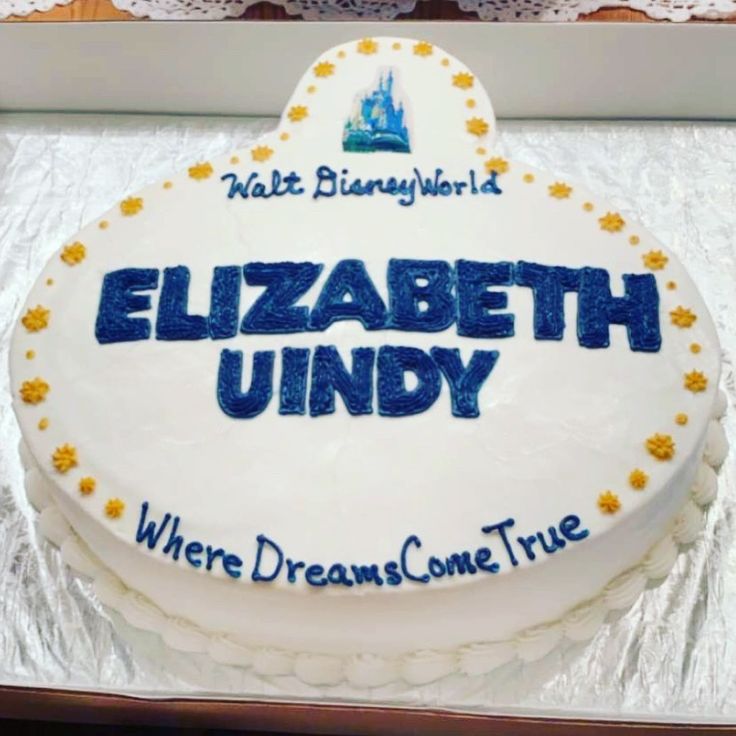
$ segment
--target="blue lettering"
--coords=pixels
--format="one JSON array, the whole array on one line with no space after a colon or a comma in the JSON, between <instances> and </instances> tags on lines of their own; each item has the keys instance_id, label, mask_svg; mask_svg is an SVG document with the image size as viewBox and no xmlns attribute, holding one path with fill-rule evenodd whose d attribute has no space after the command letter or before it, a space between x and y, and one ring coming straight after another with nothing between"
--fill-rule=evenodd
<instances>
[{"instance_id":1,"label":"blue lettering","mask_svg":"<svg viewBox=\"0 0 736 736\"><path fill-rule=\"evenodd\" d=\"M97 319L95 325L95 336L100 344L135 341L149 339L151 332L151 323L146 317L131 318L129 314L149 310L151 306L151 296L135 293L142 290L152 290L158 287L159 269L146 269L128 268L104 274Z\"/></svg>"},{"instance_id":2,"label":"blue lettering","mask_svg":"<svg viewBox=\"0 0 736 736\"><path fill-rule=\"evenodd\" d=\"M246 393L242 391L243 352L224 349L221 353L217 387L217 399L222 410L229 416L236 418L252 418L263 412L271 400L274 361L275 355L273 351L255 351L253 359L253 369L250 388Z\"/></svg>"},{"instance_id":3,"label":"blue lettering","mask_svg":"<svg viewBox=\"0 0 736 736\"><path fill-rule=\"evenodd\" d=\"M281 570L283 563L283 553L281 549L276 543L265 536L266 535L259 534L256 539L258 544L255 562L251 577L254 582L260 582L258 581L269 582L275 580ZM261 572L261 564L264 550L268 547L277 558L269 575Z\"/></svg>"},{"instance_id":4,"label":"blue lettering","mask_svg":"<svg viewBox=\"0 0 736 736\"><path fill-rule=\"evenodd\" d=\"M488 286L513 284L513 264L509 262L490 263L462 260L456 261L457 281L458 334L466 337L483 338L492 338L509 337L514 335L514 314L488 314L490 310L506 309L508 301L506 292L489 291Z\"/></svg>"},{"instance_id":5,"label":"blue lettering","mask_svg":"<svg viewBox=\"0 0 736 736\"><path fill-rule=\"evenodd\" d=\"M470 418L479 416L478 395L481 387L492 371L499 356L499 351L474 351L467 368L463 366L459 350L434 347L430 351L432 357L445 377L450 388L452 411L453 416Z\"/></svg>"},{"instance_id":6,"label":"blue lettering","mask_svg":"<svg viewBox=\"0 0 736 736\"><path fill-rule=\"evenodd\" d=\"M407 563L407 555L409 547L413 546L420 549L422 545L420 539L415 535L410 535L405 541L402 546L400 558L400 563L402 575L409 580L425 584L430 581L430 576L425 573L419 576L414 575L409 571Z\"/></svg>"}]
</instances>

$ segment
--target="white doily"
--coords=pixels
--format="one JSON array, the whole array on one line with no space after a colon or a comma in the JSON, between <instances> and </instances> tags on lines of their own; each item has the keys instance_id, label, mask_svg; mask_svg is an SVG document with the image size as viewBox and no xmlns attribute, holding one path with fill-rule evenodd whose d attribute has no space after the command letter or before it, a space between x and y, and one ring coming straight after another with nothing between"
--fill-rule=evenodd
<instances>
[{"instance_id":1,"label":"white doily","mask_svg":"<svg viewBox=\"0 0 736 736\"><path fill-rule=\"evenodd\" d=\"M477 14L482 21L575 21L580 15L593 12L603 7L623 7L644 12L653 19L681 22L694 18L714 20L736 16L736 0L456 0L461 10ZM391 20L414 9L418 0L270 0L273 4L281 6L291 15L297 15L309 20L364 19L369 20ZM217 20L242 15L247 8L261 0L112 0L115 6L136 16L162 20ZM36 10L42 11L49 10L52 6L69 4L72 0L0 0L0 19L9 15L25 15Z\"/></svg>"},{"instance_id":2,"label":"white doily","mask_svg":"<svg viewBox=\"0 0 736 736\"><path fill-rule=\"evenodd\" d=\"M18 16L25 16L36 11L45 12L57 5L69 5L73 0L0 0L0 19L13 15Z\"/></svg>"}]
</instances>

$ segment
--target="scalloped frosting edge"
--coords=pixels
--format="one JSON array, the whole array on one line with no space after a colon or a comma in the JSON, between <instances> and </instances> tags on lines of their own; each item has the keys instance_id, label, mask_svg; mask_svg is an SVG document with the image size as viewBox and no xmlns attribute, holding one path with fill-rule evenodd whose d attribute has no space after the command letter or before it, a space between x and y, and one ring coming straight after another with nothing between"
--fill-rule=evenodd
<instances>
[{"instance_id":1,"label":"scalloped frosting edge","mask_svg":"<svg viewBox=\"0 0 736 736\"><path fill-rule=\"evenodd\" d=\"M260 676L292 675L309 685L320 686L336 685L344 681L361 688L379 687L401 679L411 685L422 685L454 673L472 676L485 674L516 659L526 662L538 660L550 652L564 639L580 643L592 639L610 612L630 608L650 582L664 579L675 564L681 548L697 540L704 524L704 510L715 498L717 491L717 469L728 454L728 442L719 420L727 406L725 394L719 390L706 434L703 457L690 490L690 497L674 520L669 533L651 548L640 564L622 573L609 582L598 596L573 608L558 620L521 631L509 640L467 644L450 651L420 650L389 657L365 653L342 656L290 651L246 645L226 635L204 631L186 619L167 615L140 593L127 587L111 570L103 565L79 537L58 508L46 486L46 482L22 440L19 449L26 472L25 484L28 500L39 512L38 528L42 535L59 549L63 561L76 572L92 580L94 592L103 605L119 613L132 627L158 634L169 647L184 652L205 653L222 665L249 667Z\"/></svg>"}]
</instances>

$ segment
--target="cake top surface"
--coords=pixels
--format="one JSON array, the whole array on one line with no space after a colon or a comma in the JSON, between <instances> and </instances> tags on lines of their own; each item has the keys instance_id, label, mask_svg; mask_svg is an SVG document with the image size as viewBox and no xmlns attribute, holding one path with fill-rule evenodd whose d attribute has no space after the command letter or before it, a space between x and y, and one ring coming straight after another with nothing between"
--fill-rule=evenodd
<instances>
[{"instance_id":1,"label":"cake top surface","mask_svg":"<svg viewBox=\"0 0 736 736\"><path fill-rule=\"evenodd\" d=\"M651 234L573 183L507 159L497 151L493 107L479 80L462 63L428 42L376 37L333 48L314 61L300 81L276 128L249 148L213 161L193 162L189 170L134 194L69 239L37 278L14 335L11 362L16 411L27 443L38 464L91 521L146 553L160 555L170 527L152 549L145 524L169 517L187 542L224 551L217 562L182 553L180 564L249 582L259 551L263 580L275 569L279 555L305 565L273 577L274 586L322 587L325 574L304 575L307 568L396 563L402 590L428 583L403 574L403 560L419 552L445 560L454 553L488 547L499 574L545 561L560 540L571 545L607 531L664 493L699 451L719 377L719 344L706 306L683 267ZM544 533L547 545L505 547L504 529L512 540ZM428 571L434 585L469 584L478 577L446 575ZM355 592L338 571L329 592Z\"/></svg>"}]
</instances>

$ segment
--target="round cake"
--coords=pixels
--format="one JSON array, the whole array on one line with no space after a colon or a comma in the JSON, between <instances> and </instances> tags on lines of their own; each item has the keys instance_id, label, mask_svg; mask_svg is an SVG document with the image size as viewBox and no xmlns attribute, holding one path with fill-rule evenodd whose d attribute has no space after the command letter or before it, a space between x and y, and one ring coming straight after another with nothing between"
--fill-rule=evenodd
<instances>
[{"instance_id":1,"label":"round cake","mask_svg":"<svg viewBox=\"0 0 736 736\"><path fill-rule=\"evenodd\" d=\"M294 673L308 682L376 685L399 679L422 683L455 671L480 674L517 656L530 661L549 652L564 636L580 641L593 635L610 610L630 605L649 580L666 576L681 544L694 540L727 447L719 423L719 342L707 307L681 263L644 228L577 184L501 156L492 105L479 80L462 63L429 42L376 37L327 50L306 70L274 131L249 147L217 160L192 162L188 170L127 197L63 244L32 288L12 339L11 373L30 498L42 510L41 526L71 565L93 578L101 600L179 649L208 652L222 663L251 665L264 674Z\"/></svg>"}]
</instances>

